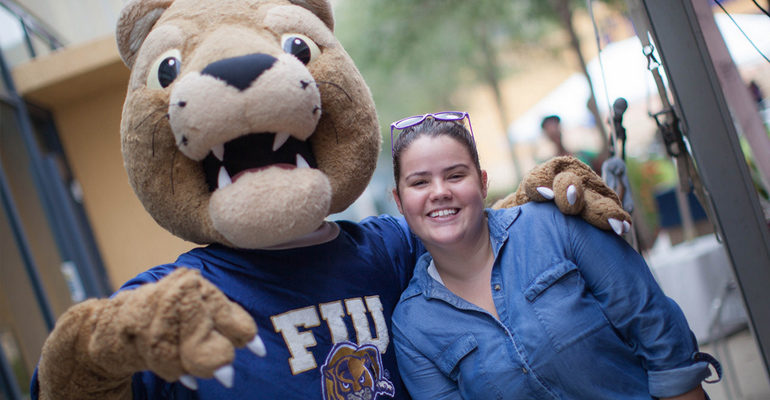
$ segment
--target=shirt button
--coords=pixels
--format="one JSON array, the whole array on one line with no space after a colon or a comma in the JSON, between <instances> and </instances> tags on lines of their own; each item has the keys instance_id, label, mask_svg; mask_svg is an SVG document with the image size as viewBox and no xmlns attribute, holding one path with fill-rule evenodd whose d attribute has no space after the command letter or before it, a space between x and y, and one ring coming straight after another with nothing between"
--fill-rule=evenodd
<instances>
[{"instance_id":1,"label":"shirt button","mask_svg":"<svg viewBox=\"0 0 770 400\"><path fill-rule=\"evenodd\" d=\"M494 288L496 292L497 291L500 291L501 289L501 285L499 284L495 284Z\"/></svg>"},{"instance_id":2,"label":"shirt button","mask_svg":"<svg viewBox=\"0 0 770 400\"><path fill-rule=\"evenodd\" d=\"M526 374L528 373L528 370L524 367L523 366L522 371L525 375Z\"/></svg>"}]
</instances>

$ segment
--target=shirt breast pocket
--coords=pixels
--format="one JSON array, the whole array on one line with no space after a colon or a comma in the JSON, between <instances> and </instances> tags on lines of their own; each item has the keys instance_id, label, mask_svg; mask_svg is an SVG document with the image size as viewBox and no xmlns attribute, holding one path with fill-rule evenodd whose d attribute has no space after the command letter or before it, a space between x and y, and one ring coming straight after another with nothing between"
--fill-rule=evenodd
<instances>
[{"instance_id":1,"label":"shirt breast pocket","mask_svg":"<svg viewBox=\"0 0 770 400\"><path fill-rule=\"evenodd\" d=\"M537 277L533 281L524 291L524 295L542 326L548 334L553 344L555 351L560 352L609 324L604 314L580 275L576 265L566 260L549 268Z\"/></svg>"},{"instance_id":2,"label":"shirt breast pocket","mask_svg":"<svg viewBox=\"0 0 770 400\"><path fill-rule=\"evenodd\" d=\"M494 399L502 399L503 397L500 391L490 378L484 356L474 335L468 332L456 339L444 349L435 361L436 366L444 375L457 382L459 391L463 398L467 398L470 394L481 395L485 398Z\"/></svg>"}]
</instances>

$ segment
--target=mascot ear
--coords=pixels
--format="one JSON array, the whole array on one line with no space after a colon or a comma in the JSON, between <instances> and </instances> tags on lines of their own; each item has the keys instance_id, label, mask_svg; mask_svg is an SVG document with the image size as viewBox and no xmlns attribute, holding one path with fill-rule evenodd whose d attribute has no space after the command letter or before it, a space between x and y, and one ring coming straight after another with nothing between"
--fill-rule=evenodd
<instances>
[{"instance_id":1,"label":"mascot ear","mask_svg":"<svg viewBox=\"0 0 770 400\"><path fill-rule=\"evenodd\" d=\"M118 19L116 30L116 38L119 52L122 59L129 68L133 67L136 55L153 26L158 20L163 12L172 4L174 0L128 0L122 10Z\"/></svg>"},{"instance_id":2,"label":"mascot ear","mask_svg":"<svg viewBox=\"0 0 770 400\"><path fill-rule=\"evenodd\" d=\"M300 6L312 12L322 20L333 33L334 30L334 21L331 3L329 0L288 0L293 4Z\"/></svg>"}]
</instances>

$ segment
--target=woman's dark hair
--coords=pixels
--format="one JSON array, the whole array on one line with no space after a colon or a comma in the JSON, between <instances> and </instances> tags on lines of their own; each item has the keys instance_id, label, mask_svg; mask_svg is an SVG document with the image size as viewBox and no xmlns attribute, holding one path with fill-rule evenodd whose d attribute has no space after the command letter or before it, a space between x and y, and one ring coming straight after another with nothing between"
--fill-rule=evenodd
<instances>
[{"instance_id":1,"label":"woman's dark hair","mask_svg":"<svg viewBox=\"0 0 770 400\"><path fill-rule=\"evenodd\" d=\"M399 193L400 160L402 153L417 139L422 136L437 137L444 135L456 140L465 147L468 151L472 161L476 168L479 175L481 175L481 170L477 148L473 137L466 127L459 121L440 121L429 117L420 124L406 128L394 139L393 148L393 169L396 188Z\"/></svg>"}]
</instances>

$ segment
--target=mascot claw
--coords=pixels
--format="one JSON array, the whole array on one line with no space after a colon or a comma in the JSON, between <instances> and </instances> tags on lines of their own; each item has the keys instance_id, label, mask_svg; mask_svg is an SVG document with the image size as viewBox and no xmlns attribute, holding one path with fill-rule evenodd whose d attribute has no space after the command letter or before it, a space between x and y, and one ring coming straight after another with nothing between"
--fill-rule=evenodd
<instances>
[{"instance_id":1,"label":"mascot claw","mask_svg":"<svg viewBox=\"0 0 770 400\"><path fill-rule=\"evenodd\" d=\"M254 339L247 344L247 348L251 351L256 355L260 357L265 357L267 353L264 343L261 338L257 334Z\"/></svg>"},{"instance_id":2,"label":"mascot claw","mask_svg":"<svg viewBox=\"0 0 770 400\"><path fill-rule=\"evenodd\" d=\"M576 203L577 199L577 190L575 186L576 185L570 185L567 190L567 198L570 205L574 205Z\"/></svg>"},{"instance_id":3,"label":"mascot claw","mask_svg":"<svg viewBox=\"0 0 770 400\"><path fill-rule=\"evenodd\" d=\"M629 222L625 221L621 221L613 218L609 218L608 221L614 232L618 235L622 235L622 234L630 232L631 226Z\"/></svg>"},{"instance_id":4,"label":"mascot claw","mask_svg":"<svg viewBox=\"0 0 770 400\"><path fill-rule=\"evenodd\" d=\"M225 365L214 372L214 378L224 386L229 389L232 388L234 379L234 369L232 365ZM196 378L191 375L183 375L179 377L179 382L184 386L189 389L194 391L198 390L198 386Z\"/></svg>"},{"instance_id":5,"label":"mascot claw","mask_svg":"<svg viewBox=\"0 0 770 400\"><path fill-rule=\"evenodd\" d=\"M193 376L189 375L184 375L179 378L179 382L184 386L191 390L197 390L198 388L197 382L195 378Z\"/></svg>"},{"instance_id":6,"label":"mascot claw","mask_svg":"<svg viewBox=\"0 0 770 400\"><path fill-rule=\"evenodd\" d=\"M566 195L569 205L575 205L578 200L578 191L575 185L570 185L567 189ZM535 188L542 196L548 200L553 200L555 196L554 191L547 187L542 186Z\"/></svg>"},{"instance_id":7,"label":"mascot claw","mask_svg":"<svg viewBox=\"0 0 770 400\"><path fill-rule=\"evenodd\" d=\"M220 382L221 384L227 388L232 388L234 379L234 369L232 365L226 365L221 367L214 372L214 376L216 380Z\"/></svg>"},{"instance_id":8,"label":"mascot claw","mask_svg":"<svg viewBox=\"0 0 770 400\"><path fill-rule=\"evenodd\" d=\"M552 200L554 197L554 193L552 189L545 187L541 186L536 189L542 196L548 200Z\"/></svg>"},{"instance_id":9,"label":"mascot claw","mask_svg":"<svg viewBox=\"0 0 770 400\"><path fill-rule=\"evenodd\" d=\"M234 368L230 365L225 365L214 372L214 377L225 387L230 388L233 386L234 376ZM260 357L265 357L267 353L264 343L260 337L257 334L246 346L251 352ZM197 380L191 375L181 375L178 381L184 386L191 390L197 390L198 388Z\"/></svg>"}]
</instances>

